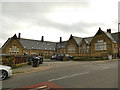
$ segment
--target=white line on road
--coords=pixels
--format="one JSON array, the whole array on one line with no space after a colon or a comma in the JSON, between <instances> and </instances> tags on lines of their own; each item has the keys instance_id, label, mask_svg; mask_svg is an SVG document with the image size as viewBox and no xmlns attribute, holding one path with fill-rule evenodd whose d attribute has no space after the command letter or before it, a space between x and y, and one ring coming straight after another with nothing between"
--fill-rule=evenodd
<instances>
[{"instance_id":1,"label":"white line on road","mask_svg":"<svg viewBox=\"0 0 120 90\"><path fill-rule=\"evenodd\" d=\"M82 73L76 74L71 75L58 78L49 80L50 82L53 81L59 80L72 77L81 75L89 73L90 72L86 72Z\"/></svg>"},{"instance_id":2,"label":"white line on road","mask_svg":"<svg viewBox=\"0 0 120 90\"><path fill-rule=\"evenodd\" d=\"M36 89L40 89L48 87L46 86L41 86L43 87L39 87Z\"/></svg>"},{"instance_id":3,"label":"white line on road","mask_svg":"<svg viewBox=\"0 0 120 90\"><path fill-rule=\"evenodd\" d=\"M39 87L31 89L29 90L35 90L44 89L48 87L46 86L43 86Z\"/></svg>"}]
</instances>

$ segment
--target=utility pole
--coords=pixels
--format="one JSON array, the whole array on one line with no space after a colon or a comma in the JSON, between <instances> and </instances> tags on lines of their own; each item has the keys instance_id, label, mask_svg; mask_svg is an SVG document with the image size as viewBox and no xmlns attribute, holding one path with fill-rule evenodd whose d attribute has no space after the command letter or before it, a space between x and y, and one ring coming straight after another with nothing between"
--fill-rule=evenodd
<instances>
[{"instance_id":1,"label":"utility pole","mask_svg":"<svg viewBox=\"0 0 120 90\"><path fill-rule=\"evenodd\" d=\"M120 37L119 39L120 35L120 26L119 28L120 24L119 22L118 24L118 56L120 59Z\"/></svg>"}]
</instances>

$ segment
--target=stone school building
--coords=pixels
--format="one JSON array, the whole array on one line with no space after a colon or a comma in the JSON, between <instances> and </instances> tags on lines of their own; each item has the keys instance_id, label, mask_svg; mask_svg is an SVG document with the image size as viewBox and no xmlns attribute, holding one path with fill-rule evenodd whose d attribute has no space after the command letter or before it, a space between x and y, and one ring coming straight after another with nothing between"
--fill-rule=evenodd
<instances>
[{"instance_id":1,"label":"stone school building","mask_svg":"<svg viewBox=\"0 0 120 90\"><path fill-rule=\"evenodd\" d=\"M107 57L108 55L112 55L113 57L117 57L119 53L120 48L119 43L120 45L119 37L120 39L120 32L112 33L111 34L111 29L107 29L106 31L101 30L101 28L99 28L95 35L92 37L85 37L85 38L73 36L72 37L72 33L68 41L62 41L62 37L60 37L60 41L58 42L56 42L44 41L44 37L42 36L41 40L36 40L21 38L21 34L19 33L17 37L16 33L13 37L8 38L8 39L1 48L3 54L18 55L37 55L41 54L45 57L49 57L54 54L63 55L68 54L72 56L79 56L84 57L82 56L95 57Z\"/></svg>"}]
</instances>

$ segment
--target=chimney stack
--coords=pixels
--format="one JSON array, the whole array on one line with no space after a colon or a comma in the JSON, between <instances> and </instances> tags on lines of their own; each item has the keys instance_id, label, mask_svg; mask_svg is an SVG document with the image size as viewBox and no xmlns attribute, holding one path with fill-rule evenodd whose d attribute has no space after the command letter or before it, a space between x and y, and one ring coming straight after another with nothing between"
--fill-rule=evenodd
<instances>
[{"instance_id":1,"label":"chimney stack","mask_svg":"<svg viewBox=\"0 0 120 90\"><path fill-rule=\"evenodd\" d=\"M107 32L110 33L111 33L111 29L107 29Z\"/></svg>"},{"instance_id":2,"label":"chimney stack","mask_svg":"<svg viewBox=\"0 0 120 90\"><path fill-rule=\"evenodd\" d=\"M19 40L21 37L21 33L19 33L18 36Z\"/></svg>"},{"instance_id":3,"label":"chimney stack","mask_svg":"<svg viewBox=\"0 0 120 90\"><path fill-rule=\"evenodd\" d=\"M100 30L101 30L100 26L99 29Z\"/></svg>"},{"instance_id":4,"label":"chimney stack","mask_svg":"<svg viewBox=\"0 0 120 90\"><path fill-rule=\"evenodd\" d=\"M62 37L60 37L60 44L62 41Z\"/></svg>"},{"instance_id":5,"label":"chimney stack","mask_svg":"<svg viewBox=\"0 0 120 90\"><path fill-rule=\"evenodd\" d=\"M44 41L44 36L42 36L41 41Z\"/></svg>"}]
</instances>

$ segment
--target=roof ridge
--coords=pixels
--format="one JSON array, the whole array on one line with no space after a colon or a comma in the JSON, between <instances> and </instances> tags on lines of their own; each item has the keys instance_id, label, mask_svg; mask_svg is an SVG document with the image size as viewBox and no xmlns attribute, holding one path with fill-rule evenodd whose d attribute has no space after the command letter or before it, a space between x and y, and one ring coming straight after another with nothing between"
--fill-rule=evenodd
<instances>
[{"instance_id":1,"label":"roof ridge","mask_svg":"<svg viewBox=\"0 0 120 90\"><path fill-rule=\"evenodd\" d=\"M21 39L34 41L45 42L54 43L58 43L56 42L48 41L44 41L32 39L20 38Z\"/></svg>"},{"instance_id":2,"label":"roof ridge","mask_svg":"<svg viewBox=\"0 0 120 90\"><path fill-rule=\"evenodd\" d=\"M74 37L83 39L82 38L82 37L72 36Z\"/></svg>"},{"instance_id":3,"label":"roof ridge","mask_svg":"<svg viewBox=\"0 0 120 90\"><path fill-rule=\"evenodd\" d=\"M85 37L84 39L89 38L93 38L93 36L89 37Z\"/></svg>"}]
</instances>

